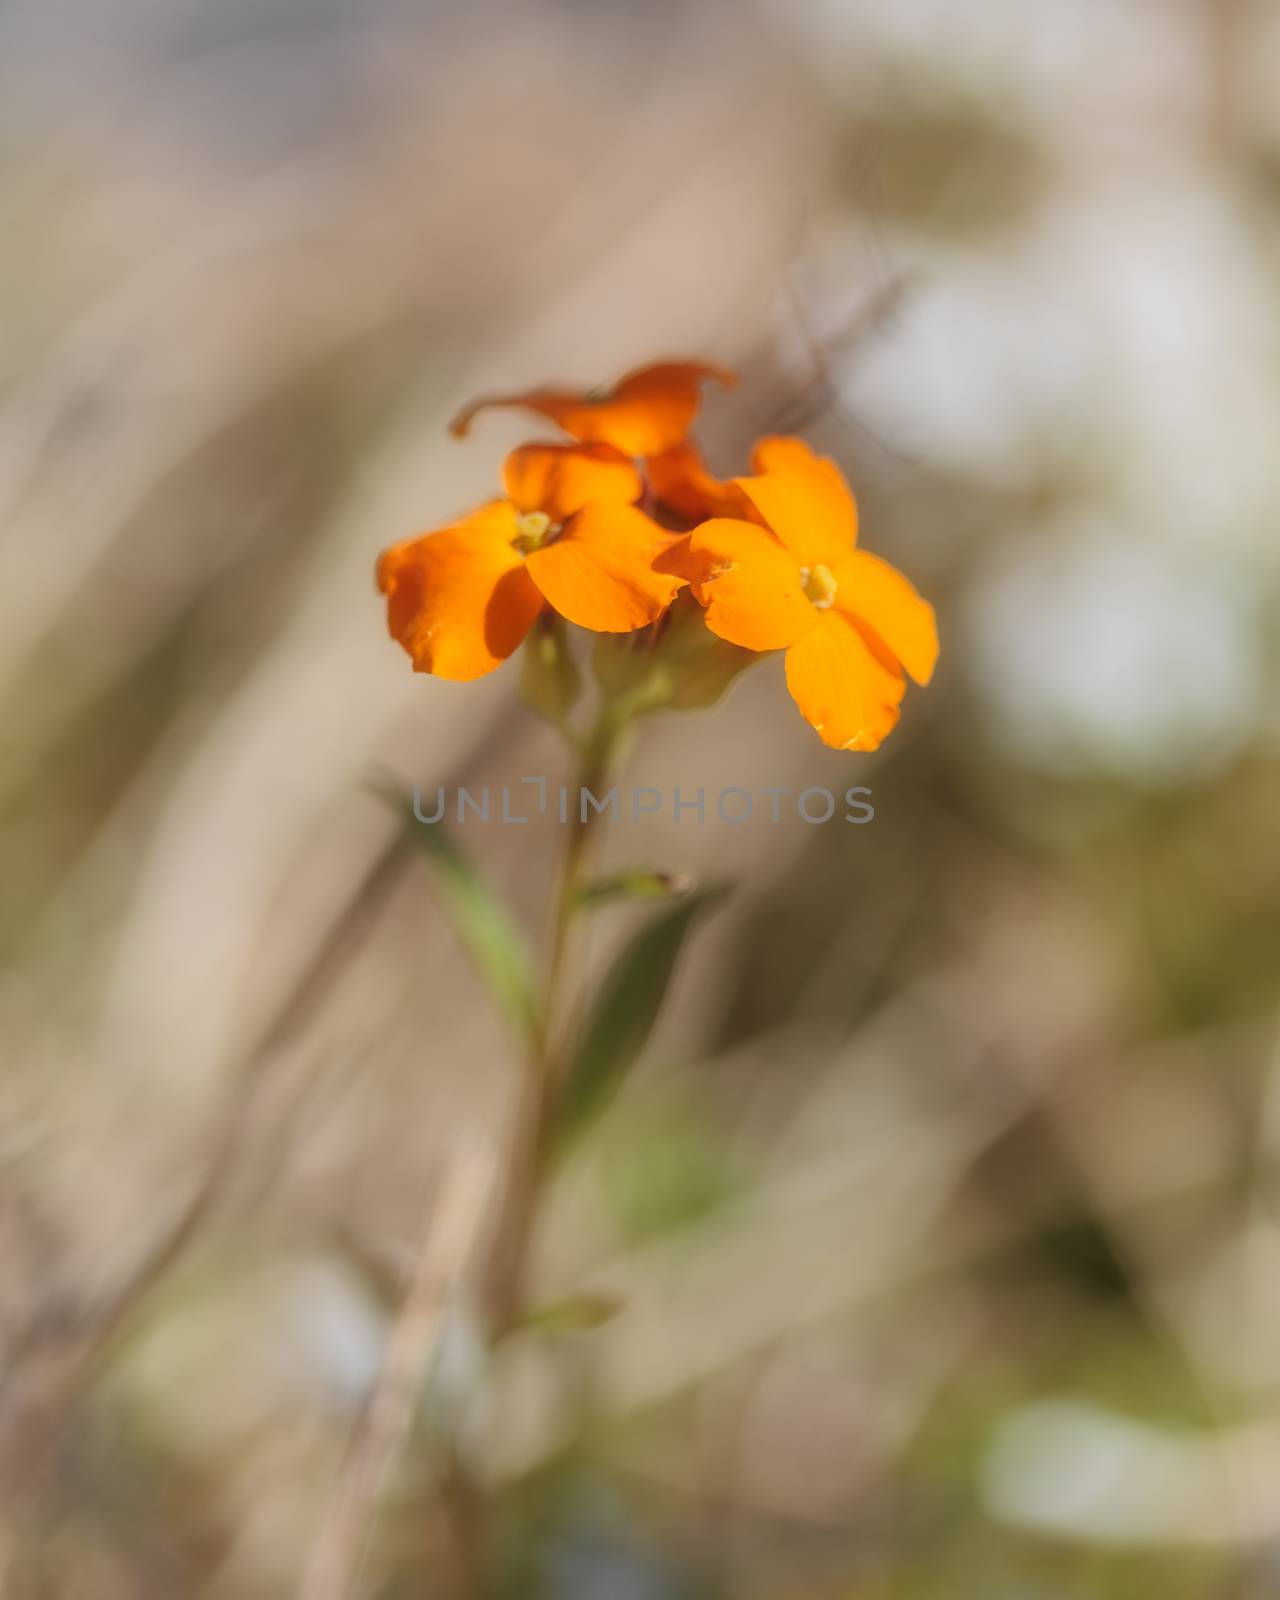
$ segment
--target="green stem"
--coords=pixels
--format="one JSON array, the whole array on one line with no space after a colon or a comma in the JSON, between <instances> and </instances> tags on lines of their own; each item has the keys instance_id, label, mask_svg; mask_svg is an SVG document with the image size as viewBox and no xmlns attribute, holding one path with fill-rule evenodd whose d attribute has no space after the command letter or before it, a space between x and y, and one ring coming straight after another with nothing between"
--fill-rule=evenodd
<instances>
[{"instance_id":1,"label":"green stem","mask_svg":"<svg viewBox=\"0 0 1280 1600\"><path fill-rule=\"evenodd\" d=\"M627 725L626 711L618 702L606 698L588 735L576 741L578 788L555 890L542 1004L523 1073L494 1226L481 1280L481 1296L490 1342L497 1342L519 1319L524 1306L528 1260L541 1200L542 1183L554 1129L557 1091L560 1085L559 1041L566 1030L561 1014L565 1004L572 928L593 830L599 814L594 809L583 815L579 790L585 787L596 793L605 785ZM445 1473L444 1500L455 1546L457 1600L478 1600L485 1592L485 1577L490 1551L490 1499L457 1453Z\"/></svg>"},{"instance_id":2,"label":"green stem","mask_svg":"<svg viewBox=\"0 0 1280 1600\"><path fill-rule=\"evenodd\" d=\"M590 809L584 817L580 797L583 787L597 794L608 779L626 723L613 703L606 701L580 747L573 810L557 883L541 1016L523 1076L500 1200L483 1281L483 1298L491 1339L499 1339L518 1318L522 1308L528 1257L539 1207L541 1181L552 1130L559 1077L557 1049L562 1028L572 924L597 813Z\"/></svg>"}]
</instances>

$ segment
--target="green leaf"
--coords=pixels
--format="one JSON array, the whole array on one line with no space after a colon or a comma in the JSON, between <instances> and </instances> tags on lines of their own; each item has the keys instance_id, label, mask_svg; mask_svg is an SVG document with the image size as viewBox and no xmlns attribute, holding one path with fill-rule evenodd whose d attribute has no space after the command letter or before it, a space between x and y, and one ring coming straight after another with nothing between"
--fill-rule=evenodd
<instances>
[{"instance_id":1,"label":"green leaf","mask_svg":"<svg viewBox=\"0 0 1280 1600\"><path fill-rule=\"evenodd\" d=\"M410 842L428 860L439 899L462 944L504 1014L523 1036L534 1038L540 1025L540 1010L533 957L528 942L510 912L466 854L440 823L425 824L414 814L413 799L397 788L382 791L403 814Z\"/></svg>"},{"instance_id":2,"label":"green leaf","mask_svg":"<svg viewBox=\"0 0 1280 1600\"><path fill-rule=\"evenodd\" d=\"M591 1332L614 1319L623 1308L624 1302L617 1296L598 1292L584 1291L559 1300L530 1308L513 1327L512 1332L528 1331L554 1336Z\"/></svg>"},{"instance_id":3,"label":"green leaf","mask_svg":"<svg viewBox=\"0 0 1280 1600\"><path fill-rule=\"evenodd\" d=\"M713 886L696 891L659 913L635 933L621 949L596 996L570 1060L559 1110L559 1136L564 1143L576 1136L612 1096L645 1047L664 1002L684 943L695 921L727 892L724 886Z\"/></svg>"},{"instance_id":4,"label":"green leaf","mask_svg":"<svg viewBox=\"0 0 1280 1600\"><path fill-rule=\"evenodd\" d=\"M575 896L575 906L580 909L590 909L620 900L668 900L680 898L690 891L693 880L686 874L643 869L627 869L592 880L580 886Z\"/></svg>"}]
</instances>

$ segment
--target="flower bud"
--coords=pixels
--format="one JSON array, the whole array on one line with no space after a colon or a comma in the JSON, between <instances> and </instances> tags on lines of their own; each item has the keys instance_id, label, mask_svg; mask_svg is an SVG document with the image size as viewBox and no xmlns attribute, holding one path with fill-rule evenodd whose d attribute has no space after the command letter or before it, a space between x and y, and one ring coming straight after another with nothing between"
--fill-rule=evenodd
<instances>
[{"instance_id":1,"label":"flower bud","mask_svg":"<svg viewBox=\"0 0 1280 1600\"><path fill-rule=\"evenodd\" d=\"M582 684L581 674L570 649L565 628L559 617L546 611L534 624L523 647L520 695L526 705L537 714L558 727L564 727L580 696Z\"/></svg>"}]
</instances>

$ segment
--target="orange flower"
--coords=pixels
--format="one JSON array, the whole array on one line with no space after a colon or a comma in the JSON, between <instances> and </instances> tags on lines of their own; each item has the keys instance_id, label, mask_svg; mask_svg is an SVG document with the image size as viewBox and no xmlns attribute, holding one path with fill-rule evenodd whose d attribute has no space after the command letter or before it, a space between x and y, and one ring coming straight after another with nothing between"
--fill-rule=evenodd
<instances>
[{"instance_id":1,"label":"orange flower","mask_svg":"<svg viewBox=\"0 0 1280 1600\"><path fill-rule=\"evenodd\" d=\"M711 630L729 642L758 651L785 649L787 685L802 713L828 746L840 749L874 750L897 723L907 675L923 686L930 678L939 652L934 612L900 573L872 554L855 548L858 510L839 468L797 439L769 438L757 444L752 463L757 475L735 481L763 523L722 516L703 523L673 550L666 565L687 575Z\"/></svg>"},{"instance_id":2,"label":"orange flower","mask_svg":"<svg viewBox=\"0 0 1280 1600\"><path fill-rule=\"evenodd\" d=\"M450 426L457 437L465 436L476 413L494 407L513 407L533 411L548 418L577 441L610 445L631 458L657 455L682 441L698 411L703 380L712 379L728 386L736 382L735 375L722 369L694 362L667 362L645 366L626 375L610 390L588 394L551 388L539 388L515 394L483 397L464 408Z\"/></svg>"},{"instance_id":3,"label":"orange flower","mask_svg":"<svg viewBox=\"0 0 1280 1600\"><path fill-rule=\"evenodd\" d=\"M627 632L655 621L685 580L656 570L655 561L669 549L672 537L633 505L643 488L634 466L609 446L536 444L515 449L504 463L505 498L489 502L456 523L389 548L378 560L377 581L388 600L389 632L413 658L415 669L458 681L474 679L496 668L519 647L545 603L577 625L600 632Z\"/></svg>"}]
</instances>

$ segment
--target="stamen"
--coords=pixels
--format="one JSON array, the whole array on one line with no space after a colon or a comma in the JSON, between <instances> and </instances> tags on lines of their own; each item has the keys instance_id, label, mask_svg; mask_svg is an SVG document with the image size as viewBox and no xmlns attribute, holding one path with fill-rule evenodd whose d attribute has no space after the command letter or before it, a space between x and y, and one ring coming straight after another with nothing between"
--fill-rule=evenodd
<instances>
[{"instance_id":1,"label":"stamen","mask_svg":"<svg viewBox=\"0 0 1280 1600\"><path fill-rule=\"evenodd\" d=\"M532 511L518 515L516 521L517 538L515 542L526 553L538 548L543 542L551 526L551 519L548 514L542 511Z\"/></svg>"},{"instance_id":2,"label":"stamen","mask_svg":"<svg viewBox=\"0 0 1280 1600\"><path fill-rule=\"evenodd\" d=\"M811 569L801 568L801 575L804 592L816 609L827 609L833 604L838 588L836 577L825 564L818 563Z\"/></svg>"}]
</instances>

